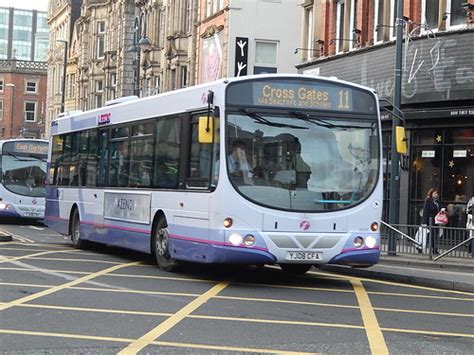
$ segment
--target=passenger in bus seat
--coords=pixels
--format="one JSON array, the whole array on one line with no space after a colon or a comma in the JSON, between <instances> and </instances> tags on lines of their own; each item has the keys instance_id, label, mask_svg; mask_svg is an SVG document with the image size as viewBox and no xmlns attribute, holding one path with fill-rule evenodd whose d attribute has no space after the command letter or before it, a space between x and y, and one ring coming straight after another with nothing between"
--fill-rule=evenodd
<instances>
[{"instance_id":1,"label":"passenger in bus seat","mask_svg":"<svg viewBox=\"0 0 474 355\"><path fill-rule=\"evenodd\" d=\"M228 168L230 175L234 178L241 180L246 184L253 184L253 173L250 168L246 155L246 151L247 145L243 140L237 139L232 142L231 147L231 152L228 158Z\"/></svg>"}]
</instances>

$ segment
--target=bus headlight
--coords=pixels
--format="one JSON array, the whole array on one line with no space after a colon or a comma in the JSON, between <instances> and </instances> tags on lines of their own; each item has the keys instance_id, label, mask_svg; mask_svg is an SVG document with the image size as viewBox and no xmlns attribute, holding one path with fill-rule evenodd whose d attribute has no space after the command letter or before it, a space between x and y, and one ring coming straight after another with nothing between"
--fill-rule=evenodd
<instances>
[{"instance_id":1,"label":"bus headlight","mask_svg":"<svg viewBox=\"0 0 474 355\"><path fill-rule=\"evenodd\" d=\"M379 227L378 223L377 222L373 222L370 227L371 231L375 232L378 231Z\"/></svg>"},{"instance_id":2,"label":"bus headlight","mask_svg":"<svg viewBox=\"0 0 474 355\"><path fill-rule=\"evenodd\" d=\"M232 245L237 246L241 245L243 241L243 238L241 234L237 233L232 233L228 238L229 241Z\"/></svg>"},{"instance_id":3,"label":"bus headlight","mask_svg":"<svg viewBox=\"0 0 474 355\"><path fill-rule=\"evenodd\" d=\"M253 235L249 234L243 238L243 241L244 245L249 246L253 246L255 243L255 237Z\"/></svg>"},{"instance_id":4,"label":"bus headlight","mask_svg":"<svg viewBox=\"0 0 474 355\"><path fill-rule=\"evenodd\" d=\"M366 236L365 243L368 248L374 248L376 246L377 242L376 238L372 236L368 236L367 238Z\"/></svg>"},{"instance_id":5,"label":"bus headlight","mask_svg":"<svg viewBox=\"0 0 474 355\"><path fill-rule=\"evenodd\" d=\"M11 205L10 205L6 203L1 202L0 205L0 210L9 210L11 209Z\"/></svg>"},{"instance_id":6,"label":"bus headlight","mask_svg":"<svg viewBox=\"0 0 474 355\"><path fill-rule=\"evenodd\" d=\"M364 244L364 239L362 237L358 236L356 238L355 236L353 243L356 248L359 248L363 246Z\"/></svg>"}]
</instances>

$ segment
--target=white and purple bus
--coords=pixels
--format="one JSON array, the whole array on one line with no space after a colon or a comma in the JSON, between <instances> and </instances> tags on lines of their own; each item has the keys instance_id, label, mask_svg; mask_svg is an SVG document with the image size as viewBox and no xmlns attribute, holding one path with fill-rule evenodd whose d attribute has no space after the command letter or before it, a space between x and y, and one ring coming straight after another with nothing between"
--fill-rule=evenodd
<instances>
[{"instance_id":1,"label":"white and purple bus","mask_svg":"<svg viewBox=\"0 0 474 355\"><path fill-rule=\"evenodd\" d=\"M80 248L90 241L127 248L155 255L159 268L172 271L183 261L205 263L278 264L284 271L304 273L314 264L342 264L361 267L379 262L380 250L379 224L382 210L381 128L378 98L371 89L339 80L313 76L273 74L232 78L143 98L124 98L92 111L69 114L52 122L45 223L61 233L71 236L73 245Z\"/></svg>"},{"instance_id":2,"label":"white and purple bus","mask_svg":"<svg viewBox=\"0 0 474 355\"><path fill-rule=\"evenodd\" d=\"M36 139L11 139L7 140L0 140L0 217L8 217L32 219L43 219L45 208L45 184L47 169L48 145L48 141Z\"/></svg>"}]
</instances>

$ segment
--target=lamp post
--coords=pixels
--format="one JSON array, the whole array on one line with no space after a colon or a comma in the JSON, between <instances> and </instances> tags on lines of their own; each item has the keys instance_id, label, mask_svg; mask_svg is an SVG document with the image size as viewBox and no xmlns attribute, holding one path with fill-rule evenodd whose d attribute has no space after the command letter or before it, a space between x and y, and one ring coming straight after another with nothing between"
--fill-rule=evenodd
<instances>
[{"instance_id":1,"label":"lamp post","mask_svg":"<svg viewBox=\"0 0 474 355\"><path fill-rule=\"evenodd\" d=\"M14 94L15 84L11 83L7 83L6 85L5 83L5 87L9 87L11 91L10 94L10 138L13 138L13 134L14 118L13 116L14 112Z\"/></svg>"},{"instance_id":2,"label":"lamp post","mask_svg":"<svg viewBox=\"0 0 474 355\"><path fill-rule=\"evenodd\" d=\"M399 155L396 148L396 128L400 123L400 119L398 115L401 111L401 96L402 74L402 57L403 27L404 23L403 16L403 0L396 0L396 46L395 71L394 94L393 102L394 106L394 112L397 114L392 114L392 129L391 152L390 179L389 212L389 225L398 224L399 216L399 182L400 178L399 159ZM388 251L388 255L392 256L396 256L396 234L392 230L389 235Z\"/></svg>"},{"instance_id":3,"label":"lamp post","mask_svg":"<svg viewBox=\"0 0 474 355\"><path fill-rule=\"evenodd\" d=\"M150 40L146 34L146 25L143 18L145 14L143 11L140 16L136 16L134 23L134 32L133 45L128 48L127 51L136 53L135 59L136 63L135 64L134 87L134 95L140 96L140 71L141 51L150 50L152 45Z\"/></svg>"},{"instance_id":4,"label":"lamp post","mask_svg":"<svg viewBox=\"0 0 474 355\"><path fill-rule=\"evenodd\" d=\"M57 40L55 41L64 43L64 48L63 67L62 85L61 108L61 112L65 112L65 96L66 76L67 59L68 45L68 41L64 40Z\"/></svg>"}]
</instances>

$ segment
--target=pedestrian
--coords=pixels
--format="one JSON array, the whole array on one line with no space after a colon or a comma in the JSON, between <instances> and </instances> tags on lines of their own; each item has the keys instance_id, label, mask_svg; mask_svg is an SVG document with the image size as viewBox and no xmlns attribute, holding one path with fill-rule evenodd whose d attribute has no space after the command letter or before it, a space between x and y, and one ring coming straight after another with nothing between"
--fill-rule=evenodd
<instances>
[{"instance_id":1,"label":"pedestrian","mask_svg":"<svg viewBox=\"0 0 474 355\"><path fill-rule=\"evenodd\" d=\"M422 226L430 226L429 231L426 242L429 242L436 255L438 253L435 244L437 240L438 233L437 228L432 228L434 223L434 219L437 214L440 210L440 206L438 200L439 196L437 188L430 188L427 193L423 206ZM423 244L423 249L425 246Z\"/></svg>"}]
</instances>

